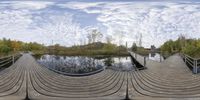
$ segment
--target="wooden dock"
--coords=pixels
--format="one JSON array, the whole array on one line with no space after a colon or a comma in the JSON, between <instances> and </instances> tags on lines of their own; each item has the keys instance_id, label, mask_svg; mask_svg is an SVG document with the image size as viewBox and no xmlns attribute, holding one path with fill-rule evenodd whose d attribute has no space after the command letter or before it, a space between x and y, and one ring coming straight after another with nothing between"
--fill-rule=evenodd
<instances>
[{"instance_id":1,"label":"wooden dock","mask_svg":"<svg viewBox=\"0 0 200 100\"><path fill-rule=\"evenodd\" d=\"M60 74L54 72L50 70L45 67L40 66L33 57L29 54L23 54L23 56L19 59L12 65L4 70L0 71L0 100L20 100L24 99L37 100L122 100L126 98L137 100L200 100L200 78L199 74L192 74L189 69L179 55L174 55L162 62L157 62L150 60L146 60L146 65L147 69L143 70L137 71L124 72L107 69L99 73L93 75L80 77L73 77Z\"/></svg>"}]
</instances>

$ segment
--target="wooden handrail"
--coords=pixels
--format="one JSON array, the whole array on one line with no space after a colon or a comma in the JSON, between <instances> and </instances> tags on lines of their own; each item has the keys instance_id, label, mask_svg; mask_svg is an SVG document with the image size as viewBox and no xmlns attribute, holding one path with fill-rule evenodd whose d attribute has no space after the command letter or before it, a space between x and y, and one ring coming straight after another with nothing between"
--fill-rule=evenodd
<instances>
[{"instance_id":1,"label":"wooden handrail","mask_svg":"<svg viewBox=\"0 0 200 100\"><path fill-rule=\"evenodd\" d=\"M199 63L200 65L200 61L197 60L200 60L200 59L194 58L188 55L184 54L181 54L184 56L182 56L184 59L185 63L187 63L191 66L193 67L193 71L196 75L198 72L198 68L200 67Z\"/></svg>"}]
</instances>

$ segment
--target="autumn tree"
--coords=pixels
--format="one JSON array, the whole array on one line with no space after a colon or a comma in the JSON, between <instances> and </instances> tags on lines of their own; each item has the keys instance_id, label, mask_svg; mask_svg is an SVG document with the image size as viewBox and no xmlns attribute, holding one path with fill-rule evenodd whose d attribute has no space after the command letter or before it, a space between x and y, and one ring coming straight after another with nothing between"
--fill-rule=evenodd
<instances>
[{"instance_id":1,"label":"autumn tree","mask_svg":"<svg viewBox=\"0 0 200 100\"><path fill-rule=\"evenodd\" d=\"M21 46L20 42L16 41L12 41L11 43L11 47L12 47L14 52L17 51L19 51L21 47Z\"/></svg>"}]
</instances>

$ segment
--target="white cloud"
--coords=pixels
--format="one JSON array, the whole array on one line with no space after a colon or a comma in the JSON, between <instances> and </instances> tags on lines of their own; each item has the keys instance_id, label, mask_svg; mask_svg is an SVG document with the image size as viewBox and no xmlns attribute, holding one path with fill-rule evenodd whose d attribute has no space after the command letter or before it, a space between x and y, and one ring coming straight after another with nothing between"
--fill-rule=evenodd
<instances>
[{"instance_id":1,"label":"white cloud","mask_svg":"<svg viewBox=\"0 0 200 100\"><path fill-rule=\"evenodd\" d=\"M2 37L29 42L37 42L42 43L48 45L52 44L52 40L54 41L54 45L56 43L63 45L69 46L73 44L77 44L77 40L81 37L79 34L84 32L85 31L80 28L79 24L74 22L73 19L72 15L70 13L62 14L49 14L48 12L44 12L47 14L41 15L40 13L36 13L39 12L37 10L44 9L49 6L47 5L53 4L48 2L32 1L27 1L23 2L19 1L7 1L3 2L0 2L0 5L6 5L0 9L0 38L4 38ZM11 9L7 9L7 7L13 8ZM31 10L35 10L34 12Z\"/></svg>"},{"instance_id":2,"label":"white cloud","mask_svg":"<svg viewBox=\"0 0 200 100\"><path fill-rule=\"evenodd\" d=\"M97 2L91 3L83 2L79 3L81 2L69 2L62 4L57 4L57 6L64 8L68 7L66 8L76 9L85 9L91 7L97 7L100 3L101 5L101 2Z\"/></svg>"},{"instance_id":3,"label":"white cloud","mask_svg":"<svg viewBox=\"0 0 200 100\"><path fill-rule=\"evenodd\" d=\"M21 9L36 10L43 9L49 6L55 4L53 2L43 1L2 1L4 2L0 2L2 6L3 5L9 7L13 9Z\"/></svg>"},{"instance_id":4,"label":"white cloud","mask_svg":"<svg viewBox=\"0 0 200 100\"><path fill-rule=\"evenodd\" d=\"M47 44L51 44L51 40L54 40L54 43L59 43L63 45L69 46L75 44L79 44L85 42L87 37L87 27L83 28L79 25L83 23L77 23L73 15L69 13L64 13L65 8L72 9L74 11L78 10L78 12L82 11L88 14L94 14L98 17L96 19L98 22L97 27L102 25L106 28L106 32L104 35L112 36L114 42L118 44L125 44L126 41L128 41L130 46L134 42L138 42L139 35L142 34L143 46L148 47L152 44L159 46L164 42L169 39L176 39L180 34L184 34L189 37L196 38L200 38L200 7L199 3L183 2L129 2L69 2L65 3L42 1L4 1L0 3L0 37L12 38L25 41L35 41ZM54 7L57 6L63 8L63 13L56 13L56 10L58 9L52 9L50 6ZM47 12L36 13L42 9L46 9ZM55 12L55 13L50 13L48 11ZM90 20L89 16L87 20Z\"/></svg>"},{"instance_id":5,"label":"white cloud","mask_svg":"<svg viewBox=\"0 0 200 100\"><path fill-rule=\"evenodd\" d=\"M66 45L69 46L74 44L78 44L80 42L79 40L81 37L82 39L81 34L84 33L84 30L80 28L80 25L78 23L74 22L72 15L68 13L67 13L63 15L52 15L47 17L49 18L41 18L40 23L42 23L42 25L38 26L36 30L40 30L40 34L41 32L43 35L41 38L43 37L44 40L47 40L47 44L53 44L51 43L53 40L54 44L58 43L62 45Z\"/></svg>"},{"instance_id":6,"label":"white cloud","mask_svg":"<svg viewBox=\"0 0 200 100\"><path fill-rule=\"evenodd\" d=\"M70 3L70 6L64 6L73 9L78 9L90 14L95 13L100 14L97 18L97 20L107 27L107 34L113 35L116 40L116 44L119 39L117 39L121 34L125 34L123 36L124 43L125 45L125 41L138 41L139 34L142 34L143 38L143 46L148 47L152 44L156 45L157 47L159 46L165 41L169 39L176 39L180 34L184 34L190 37L195 38L200 37L200 5L199 5L195 3L189 3L167 2L112 2L90 3L84 3L80 2L78 3L76 2L74 6L73 3ZM82 7L78 7L75 5L82 5ZM92 8L94 5L96 8Z\"/></svg>"},{"instance_id":7,"label":"white cloud","mask_svg":"<svg viewBox=\"0 0 200 100\"><path fill-rule=\"evenodd\" d=\"M43 35L40 30L31 29L31 24L34 23L33 17L29 11L27 10L0 10L0 38L8 38L23 41L28 42L32 42L47 43L44 41L48 41L42 39Z\"/></svg>"},{"instance_id":8,"label":"white cloud","mask_svg":"<svg viewBox=\"0 0 200 100\"><path fill-rule=\"evenodd\" d=\"M17 11L7 10L3 10L5 11L0 11L0 33L1 35L5 35L5 37L15 35L13 34L17 35L21 34L21 32L28 28L30 23L32 23L31 17L33 17L27 13L30 13L26 10Z\"/></svg>"}]
</instances>

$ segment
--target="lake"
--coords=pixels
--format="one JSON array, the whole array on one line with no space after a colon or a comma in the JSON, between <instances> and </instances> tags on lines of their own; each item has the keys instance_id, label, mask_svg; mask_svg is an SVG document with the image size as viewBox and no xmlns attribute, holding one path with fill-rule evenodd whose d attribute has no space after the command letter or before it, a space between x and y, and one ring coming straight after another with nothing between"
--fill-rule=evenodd
<instances>
[{"instance_id":1,"label":"lake","mask_svg":"<svg viewBox=\"0 0 200 100\"><path fill-rule=\"evenodd\" d=\"M134 65L132 64L130 56L120 57L96 56L97 57L81 56L62 56L50 55L46 54L48 55L43 55L36 57L35 57L37 61L39 64L52 70L58 71L64 73L78 74L89 73L101 70L108 69L123 71L129 71L134 69Z\"/></svg>"}]
</instances>

